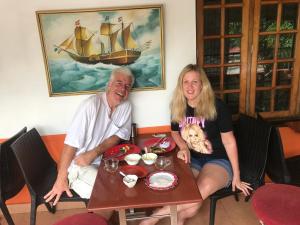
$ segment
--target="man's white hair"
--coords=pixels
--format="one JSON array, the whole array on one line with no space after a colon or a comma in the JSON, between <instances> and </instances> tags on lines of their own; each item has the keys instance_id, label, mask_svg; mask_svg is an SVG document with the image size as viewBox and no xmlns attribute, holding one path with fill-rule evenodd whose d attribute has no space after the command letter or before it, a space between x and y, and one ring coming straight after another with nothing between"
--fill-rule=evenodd
<instances>
[{"instance_id":1,"label":"man's white hair","mask_svg":"<svg viewBox=\"0 0 300 225\"><path fill-rule=\"evenodd\" d=\"M122 74L131 78L131 87L134 83L134 77L131 71L128 67L122 66L123 67L119 67L112 70L111 75L109 81L110 83L113 79L114 81L115 76L118 74Z\"/></svg>"}]
</instances>

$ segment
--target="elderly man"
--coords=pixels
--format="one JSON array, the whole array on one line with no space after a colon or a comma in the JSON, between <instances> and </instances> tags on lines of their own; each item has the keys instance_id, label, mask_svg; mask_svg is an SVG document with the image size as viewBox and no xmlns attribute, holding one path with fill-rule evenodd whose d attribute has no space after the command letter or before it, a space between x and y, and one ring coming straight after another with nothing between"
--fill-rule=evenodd
<instances>
[{"instance_id":1,"label":"elderly man","mask_svg":"<svg viewBox=\"0 0 300 225\"><path fill-rule=\"evenodd\" d=\"M79 107L67 132L61 157L58 170L58 175L55 183L51 191L47 193L44 197L48 202L55 198L53 205L56 205L61 195L64 191L71 197L70 187L83 198L89 198L93 187L97 172L97 167L99 166L103 153L108 149L119 143L121 139L127 140L130 138L131 124L131 104L127 99L134 80L132 73L127 67L121 67L113 70L105 93L94 95L86 99Z\"/></svg>"}]
</instances>

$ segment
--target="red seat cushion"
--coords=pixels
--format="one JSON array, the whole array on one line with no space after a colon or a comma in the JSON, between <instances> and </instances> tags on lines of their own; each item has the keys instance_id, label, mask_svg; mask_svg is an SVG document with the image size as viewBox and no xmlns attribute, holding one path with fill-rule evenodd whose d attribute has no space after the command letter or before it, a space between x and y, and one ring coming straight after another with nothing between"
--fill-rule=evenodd
<instances>
[{"instance_id":1,"label":"red seat cushion","mask_svg":"<svg viewBox=\"0 0 300 225\"><path fill-rule=\"evenodd\" d=\"M107 221L101 216L94 213L82 213L80 214L76 214L65 218L55 223L54 225L108 225Z\"/></svg>"},{"instance_id":2,"label":"red seat cushion","mask_svg":"<svg viewBox=\"0 0 300 225\"><path fill-rule=\"evenodd\" d=\"M281 225L285 224L294 225L299 225L300 221L300 215L299 211L300 201L300 187L290 185L280 184L266 184L256 190L252 198L252 205L255 212L259 219L266 225Z\"/></svg>"}]
</instances>

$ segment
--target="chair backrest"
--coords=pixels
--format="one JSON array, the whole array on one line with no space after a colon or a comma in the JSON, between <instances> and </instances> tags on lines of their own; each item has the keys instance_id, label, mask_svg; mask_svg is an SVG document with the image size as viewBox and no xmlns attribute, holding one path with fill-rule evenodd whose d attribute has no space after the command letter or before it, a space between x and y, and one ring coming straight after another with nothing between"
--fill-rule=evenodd
<instances>
[{"instance_id":1,"label":"chair backrest","mask_svg":"<svg viewBox=\"0 0 300 225\"><path fill-rule=\"evenodd\" d=\"M11 147L11 144L15 142L19 137L26 133L27 129L25 126L23 129L22 129L16 134L12 137L0 144L0 192L1 196L4 201L14 196L22 189L25 184L24 178L21 171L16 158Z\"/></svg>"},{"instance_id":2,"label":"chair backrest","mask_svg":"<svg viewBox=\"0 0 300 225\"><path fill-rule=\"evenodd\" d=\"M254 189L258 187L264 183L265 168L266 164L271 127L266 121L258 119L242 114L241 114L239 119L236 125L235 134L237 142L239 159L240 172L241 180L251 183Z\"/></svg>"},{"instance_id":3,"label":"chair backrest","mask_svg":"<svg viewBox=\"0 0 300 225\"><path fill-rule=\"evenodd\" d=\"M12 144L12 148L15 154L20 166L30 193L37 193L37 190L41 189L40 185L45 178L45 174L51 170L56 169L56 162L52 158L47 149L42 139L37 130L33 128L25 134L18 139L17 141Z\"/></svg>"},{"instance_id":4,"label":"chair backrest","mask_svg":"<svg viewBox=\"0 0 300 225\"><path fill-rule=\"evenodd\" d=\"M269 177L273 182L278 183L284 183L289 184L291 181L291 177L287 167L286 160L284 156L283 146L280 134L279 129L278 127L272 127L270 140L269 147L268 158L266 168L266 172Z\"/></svg>"}]
</instances>

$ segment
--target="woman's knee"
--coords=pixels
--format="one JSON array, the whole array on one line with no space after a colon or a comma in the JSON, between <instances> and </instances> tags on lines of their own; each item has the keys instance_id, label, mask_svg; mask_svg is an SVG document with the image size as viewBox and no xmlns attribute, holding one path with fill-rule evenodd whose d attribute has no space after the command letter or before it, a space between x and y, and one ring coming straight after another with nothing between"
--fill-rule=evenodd
<instances>
[{"instance_id":1,"label":"woman's knee","mask_svg":"<svg viewBox=\"0 0 300 225\"><path fill-rule=\"evenodd\" d=\"M211 180L207 179L197 182L199 190L201 194L203 200L207 199L208 197L219 189L218 185L215 185L213 181L212 183Z\"/></svg>"},{"instance_id":2,"label":"woman's knee","mask_svg":"<svg viewBox=\"0 0 300 225\"><path fill-rule=\"evenodd\" d=\"M185 210L180 211L178 215L179 219L184 219L192 217L197 214L198 211L202 204L200 203L196 203L198 204L193 204L188 208L183 209Z\"/></svg>"}]
</instances>

